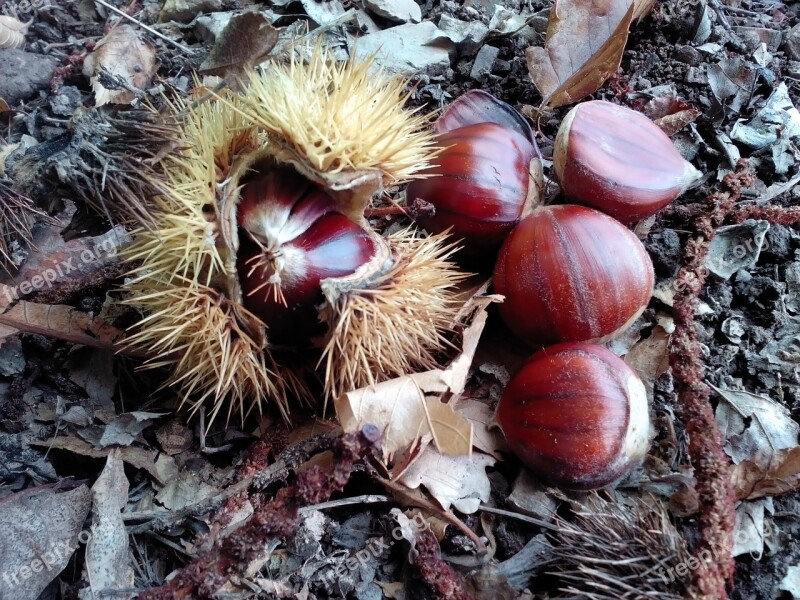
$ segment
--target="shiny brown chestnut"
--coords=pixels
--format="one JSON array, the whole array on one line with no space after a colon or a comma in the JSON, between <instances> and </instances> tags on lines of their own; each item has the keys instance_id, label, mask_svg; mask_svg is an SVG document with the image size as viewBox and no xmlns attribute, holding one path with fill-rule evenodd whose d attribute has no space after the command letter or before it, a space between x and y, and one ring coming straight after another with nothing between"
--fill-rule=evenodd
<instances>
[{"instance_id":1,"label":"shiny brown chestnut","mask_svg":"<svg viewBox=\"0 0 800 600\"><path fill-rule=\"evenodd\" d=\"M702 174L679 154L669 138L656 124L639 112L609 102L597 100L579 104L570 111L561 123L556 139L554 155L554 169L563 192L570 201L598 209L625 223L631 223L653 214L674 200L690 187Z\"/></svg>"},{"instance_id":2,"label":"shiny brown chestnut","mask_svg":"<svg viewBox=\"0 0 800 600\"><path fill-rule=\"evenodd\" d=\"M237 268L242 288L244 306L265 322L271 344L304 345L313 334L321 333L315 306L323 300L320 283L323 279L350 275L375 254L374 243L366 231L340 212L332 198L319 187L290 168L280 168L257 174L244 184L237 210L237 220L240 227L240 246L237 255Z\"/></svg>"},{"instance_id":3,"label":"shiny brown chestnut","mask_svg":"<svg viewBox=\"0 0 800 600\"><path fill-rule=\"evenodd\" d=\"M640 379L620 358L601 346L574 342L554 345L532 355L510 381L503 394L495 417L512 450L531 471L545 482L568 489L587 490L605 487L617 481L631 470L644 456L649 446L650 425L646 391Z\"/></svg>"},{"instance_id":4,"label":"shiny brown chestnut","mask_svg":"<svg viewBox=\"0 0 800 600\"><path fill-rule=\"evenodd\" d=\"M520 222L509 235L499 253L493 277L495 291L506 298L498 310L510 330L520 338L534 345L543 346L564 341L599 341L610 338L622 331L639 316L647 305L653 291L654 277L651 259L639 239L627 228L611 217L593 209L576 205L540 207Z\"/></svg>"},{"instance_id":5,"label":"shiny brown chestnut","mask_svg":"<svg viewBox=\"0 0 800 600\"><path fill-rule=\"evenodd\" d=\"M517 132L495 123L487 122L463 126L438 136L438 145L444 149L433 161L432 166L424 172L429 177L412 181L408 186L406 195L409 202L419 198L431 204L435 210L434 214L421 216L417 219L426 230L438 234L450 228L454 239L463 239L465 256L492 259L505 238L523 215L529 188L529 165L535 154L535 146Z\"/></svg>"}]
</instances>

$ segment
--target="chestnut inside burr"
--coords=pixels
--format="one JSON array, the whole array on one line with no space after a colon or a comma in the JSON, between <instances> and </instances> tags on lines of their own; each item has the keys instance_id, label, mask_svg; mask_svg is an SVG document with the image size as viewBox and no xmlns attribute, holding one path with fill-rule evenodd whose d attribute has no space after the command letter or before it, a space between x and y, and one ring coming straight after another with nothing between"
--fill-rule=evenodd
<instances>
[{"instance_id":1,"label":"chestnut inside burr","mask_svg":"<svg viewBox=\"0 0 800 600\"><path fill-rule=\"evenodd\" d=\"M269 343L289 346L306 345L313 336L324 332L314 307L322 301L320 283L323 279L350 275L375 254L374 243L364 229L340 212L335 202L324 190L289 167L283 167L256 173L244 182L237 210L240 245L237 256L237 269L242 288L244 306L265 322Z\"/></svg>"}]
</instances>

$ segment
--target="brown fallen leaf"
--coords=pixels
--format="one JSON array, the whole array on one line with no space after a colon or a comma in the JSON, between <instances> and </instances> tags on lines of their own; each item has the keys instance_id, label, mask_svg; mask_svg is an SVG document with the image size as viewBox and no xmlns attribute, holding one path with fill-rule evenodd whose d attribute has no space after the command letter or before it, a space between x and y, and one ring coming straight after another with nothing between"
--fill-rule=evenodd
<instances>
[{"instance_id":1,"label":"brown fallen leaf","mask_svg":"<svg viewBox=\"0 0 800 600\"><path fill-rule=\"evenodd\" d=\"M652 10L656 4L656 0L635 0L634 2L635 8L632 21L633 20L638 23L646 17Z\"/></svg>"},{"instance_id":2,"label":"brown fallen leaf","mask_svg":"<svg viewBox=\"0 0 800 600\"><path fill-rule=\"evenodd\" d=\"M792 491L800 487L800 447L794 447L789 449L760 453L740 463L734 467L732 474L732 482L737 499L753 499L765 496L772 496Z\"/></svg>"},{"instance_id":3,"label":"brown fallen leaf","mask_svg":"<svg viewBox=\"0 0 800 600\"><path fill-rule=\"evenodd\" d=\"M138 30L129 25L119 25L98 42L93 53L88 56L84 63L84 75L90 77L95 95L95 103L98 107L109 103L120 104L130 104L136 97L138 93L147 89L157 68L154 46L140 37Z\"/></svg>"},{"instance_id":4,"label":"brown fallen leaf","mask_svg":"<svg viewBox=\"0 0 800 600\"><path fill-rule=\"evenodd\" d=\"M266 16L256 12L246 12L232 18L217 39L210 53L200 68L201 74L221 76L233 90L237 90L246 82L248 73L268 56L278 41L278 30L274 28Z\"/></svg>"},{"instance_id":5,"label":"brown fallen leaf","mask_svg":"<svg viewBox=\"0 0 800 600\"><path fill-rule=\"evenodd\" d=\"M416 489L422 484L446 511L452 506L464 514L471 514L477 511L481 503L489 500L491 493L491 485L485 470L487 466L492 466L496 460L487 454L474 453L470 456L444 456L429 446L419 458L403 475L398 481L411 489Z\"/></svg>"},{"instance_id":6,"label":"brown fallen leaf","mask_svg":"<svg viewBox=\"0 0 800 600\"><path fill-rule=\"evenodd\" d=\"M0 559L4 576L0 577L0 598L19 600L36 600L66 566L85 534L81 535L91 504L91 496L88 488L83 485L70 491L61 492L58 486L31 488L12 494L0 500Z\"/></svg>"},{"instance_id":7,"label":"brown fallen leaf","mask_svg":"<svg viewBox=\"0 0 800 600\"><path fill-rule=\"evenodd\" d=\"M8 286L0 284L0 309L5 309L0 314L0 325L5 325L26 332L50 336L73 343L102 348L113 352L120 349L117 344L125 334L100 317L95 317L66 305L49 305L23 301L14 302L18 297L18 291Z\"/></svg>"},{"instance_id":8,"label":"brown fallen leaf","mask_svg":"<svg viewBox=\"0 0 800 600\"><path fill-rule=\"evenodd\" d=\"M668 348L671 335L661 326L657 325L652 331L650 336L636 342L623 359L639 376L645 385L648 395L652 400L654 381L669 369Z\"/></svg>"},{"instance_id":9,"label":"brown fallen leaf","mask_svg":"<svg viewBox=\"0 0 800 600\"><path fill-rule=\"evenodd\" d=\"M666 94L654 98L645 105L643 111L645 115L655 122L668 136L672 136L689 124L695 121L700 114L700 110L694 106L677 98L670 94Z\"/></svg>"},{"instance_id":10,"label":"brown fallen leaf","mask_svg":"<svg viewBox=\"0 0 800 600\"><path fill-rule=\"evenodd\" d=\"M590 2L579 0L557 0L552 7L549 20L545 47L527 47L525 54L530 76L543 98L542 105L553 108L576 102L597 90L604 81L618 69L627 39L629 26L636 11L637 4L628 0L594 0Z\"/></svg>"},{"instance_id":11,"label":"brown fallen leaf","mask_svg":"<svg viewBox=\"0 0 800 600\"><path fill-rule=\"evenodd\" d=\"M63 237L64 223L68 223L75 212L73 206L59 214L56 218L45 221L33 230L33 234L23 239L32 249L28 254L25 261L13 275L0 271L0 283L15 289L17 297L38 302L58 304L88 288L96 287L108 279L113 278L123 270L117 259L117 250L131 239L123 226L119 225L101 235L77 237L66 242ZM27 214L34 215L12 205L13 213L6 208L10 202L6 200L0 183L0 232L6 235L8 219L4 218L7 212L15 217L20 222L16 230L18 235L24 221L19 220ZM3 252L2 238L0 239L0 256ZM18 199L17 204L26 200Z\"/></svg>"},{"instance_id":12,"label":"brown fallen leaf","mask_svg":"<svg viewBox=\"0 0 800 600\"><path fill-rule=\"evenodd\" d=\"M7 112L11 110L9 105L1 96L0 99L0 113L4 113Z\"/></svg>"},{"instance_id":13,"label":"brown fallen leaf","mask_svg":"<svg viewBox=\"0 0 800 600\"><path fill-rule=\"evenodd\" d=\"M133 557L130 551L128 536L121 514L127 503L129 484L124 471L124 466L119 450L112 450L107 459L105 467L92 488L92 535L87 543L85 551L85 572L89 585L88 593L80 597L91 598L103 597L113 590L115 597L125 600L132 598L135 594L131 592L120 593L120 590L129 590L134 587Z\"/></svg>"}]
</instances>

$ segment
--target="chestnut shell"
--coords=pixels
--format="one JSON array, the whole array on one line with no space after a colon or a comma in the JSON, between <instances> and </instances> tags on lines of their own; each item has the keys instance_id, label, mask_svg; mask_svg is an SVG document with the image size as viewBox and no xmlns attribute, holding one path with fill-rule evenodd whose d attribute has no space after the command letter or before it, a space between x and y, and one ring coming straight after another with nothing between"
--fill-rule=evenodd
<instances>
[{"instance_id":1,"label":"chestnut shell","mask_svg":"<svg viewBox=\"0 0 800 600\"><path fill-rule=\"evenodd\" d=\"M465 247L462 256L492 259L505 238L522 216L528 193L530 162L535 155L534 145L517 132L497 124L487 122L460 127L439 136L436 143L445 149L433 160L433 165L425 171L426 178L412 181L408 186L406 195L409 202L419 198L434 205L435 214L419 216L418 221L429 232L440 233L450 228L454 239L462 239Z\"/></svg>"},{"instance_id":2,"label":"chestnut shell","mask_svg":"<svg viewBox=\"0 0 800 600\"><path fill-rule=\"evenodd\" d=\"M625 223L635 222L655 213L678 197L700 176L699 172L681 156L670 139L655 123L637 111L600 100L581 103L572 109L562 122L557 136L554 157L554 168L564 195L571 201L598 209Z\"/></svg>"},{"instance_id":3,"label":"chestnut shell","mask_svg":"<svg viewBox=\"0 0 800 600\"><path fill-rule=\"evenodd\" d=\"M649 416L645 389L638 377L621 359L603 347L585 343L573 342L559 344L543 349L530 357L508 384L497 409L496 418L512 450L535 475L548 483L569 489L586 490L608 486L623 476L642 459L649 445Z\"/></svg>"},{"instance_id":4,"label":"chestnut shell","mask_svg":"<svg viewBox=\"0 0 800 600\"><path fill-rule=\"evenodd\" d=\"M654 279L652 262L643 245L631 231L614 219L596 210L576 205L559 205L536 209L516 226L501 248L494 271L493 281L496 292L506 297L498 310L509 329L520 338L532 344L542 346L564 341L598 341L612 337L623 330L644 310L652 294Z\"/></svg>"}]
</instances>

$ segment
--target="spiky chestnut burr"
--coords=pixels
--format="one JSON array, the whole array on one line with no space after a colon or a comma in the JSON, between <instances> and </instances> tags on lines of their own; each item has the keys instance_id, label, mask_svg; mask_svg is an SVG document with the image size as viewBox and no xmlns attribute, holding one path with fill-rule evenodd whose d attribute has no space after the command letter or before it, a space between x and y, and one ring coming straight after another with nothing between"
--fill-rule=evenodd
<instances>
[{"instance_id":1,"label":"spiky chestnut burr","mask_svg":"<svg viewBox=\"0 0 800 600\"><path fill-rule=\"evenodd\" d=\"M196 409L205 398L213 401L212 417L226 406L228 415L245 413L271 398L288 417L289 397L308 395L302 375L277 360L266 315L247 298L254 285L242 271L241 255L251 242L265 243L263 220L250 221L255 206L248 201L247 180L293 169L292 178L303 178L325 192L317 209L323 220L331 218L350 231L363 226L374 246L374 253L359 269L352 285L336 284L335 307L327 294L321 298L320 315L331 329L323 340L326 390L337 393L361 382L380 381L399 373L427 367L445 344L444 329L449 328L459 308L451 287L463 277L447 260L449 250L438 237L420 241L410 232L387 241L366 229L362 211L373 195L387 185L402 182L427 166L434 140L422 127L426 119L403 108L405 81L371 70L370 62L335 63L318 48L308 62L273 63L261 74L252 74L250 86L241 95L229 91L188 111L173 146L182 149L163 157L163 176L153 183L162 191L147 200L154 225L140 228L124 256L133 263L126 302L141 309L145 316L128 343L156 356L147 365L173 367L171 382ZM397 309L404 300L417 303L384 330L358 331L353 305L366 323L388 323L382 313L392 297ZM264 276L275 298L292 296L285 284L292 279L283 266ZM415 352L405 352L406 345L391 353L395 339L416 340ZM320 289L337 281L319 271ZM377 349L374 362L364 361L364 355ZM427 320L423 326L408 316L416 314ZM364 240L353 245L367 253ZM279 266L276 254L266 266ZM272 276L280 270L280 288ZM333 349L356 349L342 354ZM419 282L407 292L404 285ZM185 108L176 102L176 114ZM335 210L324 207L332 200ZM360 369L376 369L367 375Z\"/></svg>"}]
</instances>

